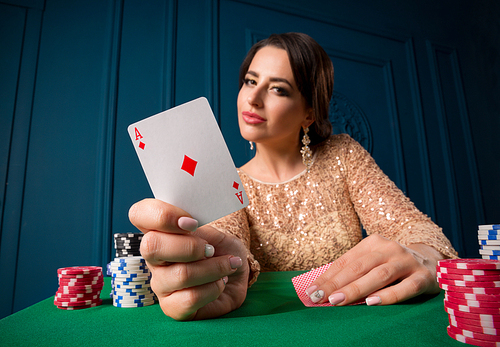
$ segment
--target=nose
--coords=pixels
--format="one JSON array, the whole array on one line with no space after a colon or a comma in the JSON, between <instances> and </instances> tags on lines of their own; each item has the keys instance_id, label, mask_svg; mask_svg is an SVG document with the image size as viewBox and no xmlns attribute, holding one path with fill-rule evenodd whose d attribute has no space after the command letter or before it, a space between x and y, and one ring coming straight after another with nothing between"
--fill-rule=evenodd
<instances>
[{"instance_id":1,"label":"nose","mask_svg":"<svg viewBox=\"0 0 500 347\"><path fill-rule=\"evenodd\" d=\"M257 87L252 88L247 96L247 102L251 105L255 107L261 107L263 103L262 92L261 88L258 87L260 86L255 86Z\"/></svg>"}]
</instances>

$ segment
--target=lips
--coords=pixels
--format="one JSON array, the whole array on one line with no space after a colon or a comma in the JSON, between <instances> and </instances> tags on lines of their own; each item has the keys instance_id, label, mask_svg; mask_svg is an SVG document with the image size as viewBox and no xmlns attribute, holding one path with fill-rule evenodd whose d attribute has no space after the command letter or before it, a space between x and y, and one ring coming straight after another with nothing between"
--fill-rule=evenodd
<instances>
[{"instance_id":1,"label":"lips","mask_svg":"<svg viewBox=\"0 0 500 347\"><path fill-rule=\"evenodd\" d=\"M262 123L266 121L267 120L254 113L246 111L245 111L243 112L242 113L242 117L245 122L249 124L258 124Z\"/></svg>"}]
</instances>

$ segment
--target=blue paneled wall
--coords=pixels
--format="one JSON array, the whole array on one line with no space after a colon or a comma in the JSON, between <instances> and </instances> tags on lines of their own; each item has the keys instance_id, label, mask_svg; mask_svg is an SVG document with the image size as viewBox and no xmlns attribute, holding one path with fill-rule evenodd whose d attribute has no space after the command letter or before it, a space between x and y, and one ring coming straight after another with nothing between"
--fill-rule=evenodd
<instances>
[{"instance_id":1,"label":"blue paneled wall","mask_svg":"<svg viewBox=\"0 0 500 347\"><path fill-rule=\"evenodd\" d=\"M478 257L476 226L485 223L500 223L500 185L497 178L500 167L500 148L497 136L500 132L500 58L500 6L496 0L425 0L408 2L355 0L351 1L290 0L260 1L208 0L201 1L149 0L96 0L78 1L56 0L0 0L0 123L3 135L0 145L0 279L4 298L0 307L0 318L54 294L57 288L56 268L77 265L104 265L112 258L112 233L135 231L126 216L131 203L152 195L126 132L128 124L203 95L209 99L237 166L251 158L248 144L239 135L235 113L239 64L252 43L274 32L301 31L312 35L325 49L335 65L335 86L339 107L355 105L372 153L379 165L418 206L442 227L462 257Z\"/></svg>"}]
</instances>

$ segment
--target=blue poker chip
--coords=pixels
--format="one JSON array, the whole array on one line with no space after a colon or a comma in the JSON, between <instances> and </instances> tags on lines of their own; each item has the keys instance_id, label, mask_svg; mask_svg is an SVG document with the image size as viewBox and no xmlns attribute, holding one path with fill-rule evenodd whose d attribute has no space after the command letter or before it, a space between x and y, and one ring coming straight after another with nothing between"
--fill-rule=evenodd
<instances>
[{"instance_id":1,"label":"blue poker chip","mask_svg":"<svg viewBox=\"0 0 500 347\"><path fill-rule=\"evenodd\" d=\"M149 269L142 269L140 270L133 270L135 271L127 270L114 270L112 271L113 275L118 274L124 274L137 275L141 273L150 273ZM116 277L115 275L114 277Z\"/></svg>"},{"instance_id":2,"label":"blue poker chip","mask_svg":"<svg viewBox=\"0 0 500 347\"><path fill-rule=\"evenodd\" d=\"M476 232L478 232L478 234L494 235L498 235L500 232L500 230L496 229L492 230L494 229L489 230L487 229L480 229Z\"/></svg>"},{"instance_id":3,"label":"blue poker chip","mask_svg":"<svg viewBox=\"0 0 500 347\"><path fill-rule=\"evenodd\" d=\"M134 304L114 304L115 307L124 308L142 307L153 305L155 303L153 300L153 302Z\"/></svg>"},{"instance_id":4,"label":"blue poker chip","mask_svg":"<svg viewBox=\"0 0 500 347\"><path fill-rule=\"evenodd\" d=\"M480 230L485 230L483 229L490 230L499 230L500 228L500 224L492 224L488 225L479 225L478 228Z\"/></svg>"},{"instance_id":5,"label":"blue poker chip","mask_svg":"<svg viewBox=\"0 0 500 347\"><path fill-rule=\"evenodd\" d=\"M493 260L500 260L500 256L496 255L482 255L482 259Z\"/></svg>"}]
</instances>

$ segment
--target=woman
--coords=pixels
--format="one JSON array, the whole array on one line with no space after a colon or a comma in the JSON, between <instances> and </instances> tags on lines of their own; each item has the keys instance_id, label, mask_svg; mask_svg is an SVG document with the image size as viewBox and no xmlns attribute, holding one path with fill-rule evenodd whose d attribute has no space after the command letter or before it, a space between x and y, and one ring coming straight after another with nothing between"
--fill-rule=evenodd
<instances>
[{"instance_id":1,"label":"woman","mask_svg":"<svg viewBox=\"0 0 500 347\"><path fill-rule=\"evenodd\" d=\"M331 135L331 126L328 120L328 107L333 88L333 67L324 50L306 34L289 33L273 36L256 44L249 52L240 69L240 90L237 102L240 133L257 148L254 158L240 168L239 173L250 201L248 207L201 228L187 213L176 207L154 199L146 199L132 206L129 213L130 221L145 234L140 249L153 274L151 285L165 314L179 320L212 318L226 313L239 307L245 299L247 287L255 281L260 271L307 270L335 260L334 264L308 288L307 292L316 303L329 302L334 305L346 305L366 298L367 305L386 305L400 302L420 294L439 292L435 271L437 261L445 257L456 257L456 252L438 227L417 209L381 171L366 151L347 135ZM370 236L362 240L360 220Z\"/></svg>"}]
</instances>

